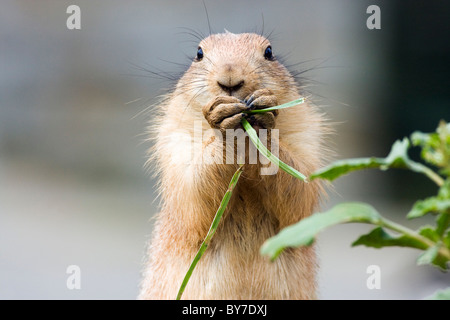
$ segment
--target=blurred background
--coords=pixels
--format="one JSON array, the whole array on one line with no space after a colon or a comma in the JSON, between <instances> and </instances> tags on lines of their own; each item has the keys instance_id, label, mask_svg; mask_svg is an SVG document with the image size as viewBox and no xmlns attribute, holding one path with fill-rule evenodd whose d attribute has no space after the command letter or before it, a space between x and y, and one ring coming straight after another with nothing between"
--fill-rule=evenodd
<instances>
[{"instance_id":1,"label":"blurred background","mask_svg":"<svg viewBox=\"0 0 450 320\"><path fill-rule=\"evenodd\" d=\"M153 117L147 108L174 83L144 70L182 73L185 67L167 61L188 65L198 45L192 30L208 34L208 23L202 1L120 1L116 0L38 1L1 0L0 23L0 299L136 299L146 242L152 230L152 216L158 211L153 179L144 168L149 143L145 141L146 125ZM450 53L450 3L442 1L369 1L361 0L279 1L205 1L213 31L220 32L225 28L231 32L260 31L270 34L275 54L283 55L287 65L302 62L295 70L307 70L299 81L313 80L313 85L306 88L334 124L336 131L330 142L336 151L335 159L366 156L386 156L393 142L415 130L433 131L441 118L450 121L449 61ZM331 228L318 238L321 267L319 275L320 299L421 299L450 284L450 277L429 266L416 266L417 250L390 248L380 250L350 246L353 240L371 228L361 225L345 225ZM366 201L393 220L415 227L424 221L405 221L404 217L417 197L426 197L437 191L424 177L404 172L374 172L366 171L339 179L323 206L324 210L342 201ZM71 3L81 7L81 30L68 30L66 9ZM368 30L366 8L372 4L381 7L381 30ZM381 290L369 290L366 285L368 265L378 265L381 270ZM68 290L66 267L77 264L81 270L81 290Z\"/></svg>"}]
</instances>

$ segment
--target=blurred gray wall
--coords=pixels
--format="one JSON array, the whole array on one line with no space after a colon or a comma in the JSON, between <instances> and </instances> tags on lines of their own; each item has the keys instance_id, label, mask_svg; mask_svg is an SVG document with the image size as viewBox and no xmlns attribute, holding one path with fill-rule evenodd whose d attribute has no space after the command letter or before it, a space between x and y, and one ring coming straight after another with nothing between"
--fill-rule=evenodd
<instances>
[{"instance_id":1,"label":"blurred gray wall","mask_svg":"<svg viewBox=\"0 0 450 320\"><path fill-rule=\"evenodd\" d=\"M0 298L84 299L132 299L136 297L145 244L153 228L150 219L157 210L153 180L143 167L149 143L145 141L146 124L153 118L147 107L174 84L141 69L174 73L182 72L183 67L167 61L188 65L196 50L197 42L190 30L208 33L206 14L202 1L2 1L0 20ZM284 1L205 1L213 31L220 32L225 28L231 32L260 31L264 23L265 35L270 33L275 54L282 54L289 65L308 60L298 70L313 69L301 75L319 83L307 88L334 124L337 134L330 141L338 158L387 154L393 140L391 96L396 91L391 82L395 21L402 9L396 2L374 1L382 8L382 30L371 31L366 28L366 8L373 2L356 0ZM325 233L319 242L322 264L320 276L321 297L330 299L353 298L421 298L448 283L449 278L429 268L415 266L416 251L391 249L380 251L362 248L350 249L349 244L366 228L359 226L342 226ZM388 214L405 213L413 200L398 201L389 197L393 182L387 175L365 172L338 181L325 208L337 202L352 200L369 201ZM366 267L371 264L381 265L386 280L382 290L372 291L365 287ZM82 290L67 290L65 269L74 263L82 269ZM66 9L72 3L81 7L81 30L68 30Z\"/></svg>"}]
</instances>

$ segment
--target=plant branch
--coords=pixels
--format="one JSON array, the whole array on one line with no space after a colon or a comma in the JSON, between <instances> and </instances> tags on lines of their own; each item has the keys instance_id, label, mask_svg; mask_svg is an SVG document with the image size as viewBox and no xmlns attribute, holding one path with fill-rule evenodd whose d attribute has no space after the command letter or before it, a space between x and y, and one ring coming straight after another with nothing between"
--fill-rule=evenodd
<instances>
[{"instance_id":1,"label":"plant branch","mask_svg":"<svg viewBox=\"0 0 450 320\"><path fill-rule=\"evenodd\" d=\"M431 240L404 226L384 218L380 220L378 225L408 236L422 243L427 246L427 248L431 247L436 245L437 243ZM443 246L439 250L439 254L440 254L450 260L450 250Z\"/></svg>"},{"instance_id":2,"label":"plant branch","mask_svg":"<svg viewBox=\"0 0 450 320\"><path fill-rule=\"evenodd\" d=\"M444 186L444 182L445 182L443 178L428 167L422 164L417 162L413 162L411 165L411 169L415 170L414 171L423 173L440 187Z\"/></svg>"}]
</instances>

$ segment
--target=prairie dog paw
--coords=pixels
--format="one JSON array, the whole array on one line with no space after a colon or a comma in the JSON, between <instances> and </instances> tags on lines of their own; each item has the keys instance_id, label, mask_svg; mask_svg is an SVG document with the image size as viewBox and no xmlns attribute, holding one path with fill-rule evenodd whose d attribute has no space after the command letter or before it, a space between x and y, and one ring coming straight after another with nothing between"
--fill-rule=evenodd
<instances>
[{"instance_id":1,"label":"prairie dog paw","mask_svg":"<svg viewBox=\"0 0 450 320\"><path fill-rule=\"evenodd\" d=\"M262 109L272 107L278 105L278 100L276 96L268 89L259 89L247 97L244 101L250 110L258 109ZM261 128L267 129L271 129L275 127L275 121L278 114L278 110L274 110L269 112L257 114L252 115L247 117L247 119L251 125Z\"/></svg>"},{"instance_id":2,"label":"prairie dog paw","mask_svg":"<svg viewBox=\"0 0 450 320\"><path fill-rule=\"evenodd\" d=\"M207 121L212 128L220 129L223 133L227 129L235 129L240 126L241 120L244 115L241 111L248 110L248 106L236 97L230 96L217 96L204 106L202 111Z\"/></svg>"}]
</instances>

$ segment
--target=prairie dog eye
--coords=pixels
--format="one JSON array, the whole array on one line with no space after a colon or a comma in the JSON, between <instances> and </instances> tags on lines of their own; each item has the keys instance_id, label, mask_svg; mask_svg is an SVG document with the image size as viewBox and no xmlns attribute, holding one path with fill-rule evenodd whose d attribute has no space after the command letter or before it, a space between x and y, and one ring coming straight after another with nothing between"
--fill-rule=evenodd
<instances>
[{"instance_id":1,"label":"prairie dog eye","mask_svg":"<svg viewBox=\"0 0 450 320\"><path fill-rule=\"evenodd\" d=\"M198 47L197 51L196 60L199 61L203 59L203 51L201 47Z\"/></svg>"},{"instance_id":2,"label":"prairie dog eye","mask_svg":"<svg viewBox=\"0 0 450 320\"><path fill-rule=\"evenodd\" d=\"M264 58L268 60L273 60L274 57L273 56L272 47L269 45L265 50L264 54Z\"/></svg>"}]
</instances>

